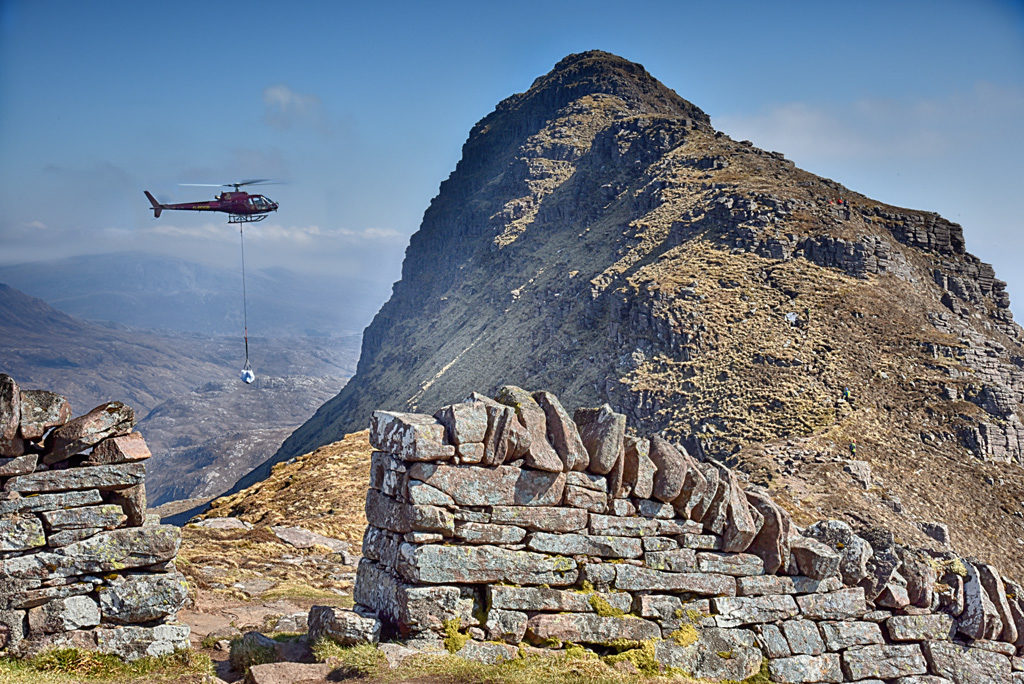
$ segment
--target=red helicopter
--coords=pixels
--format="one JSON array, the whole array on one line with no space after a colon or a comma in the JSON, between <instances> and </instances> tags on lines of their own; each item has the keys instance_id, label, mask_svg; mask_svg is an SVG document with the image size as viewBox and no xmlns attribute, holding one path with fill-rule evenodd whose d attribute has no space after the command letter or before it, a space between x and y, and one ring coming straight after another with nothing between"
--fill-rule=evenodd
<instances>
[{"instance_id":1,"label":"red helicopter","mask_svg":"<svg viewBox=\"0 0 1024 684\"><path fill-rule=\"evenodd\" d=\"M235 192L223 191L213 201L170 204L160 204L149 191L144 191L154 213L154 218L159 218L163 210L219 211L229 214L228 223L245 223L262 221L269 213L277 210L279 205L263 195L251 194L240 190L242 186L275 183L267 179L250 179L235 183L221 184L181 184L199 187L233 187Z\"/></svg>"}]
</instances>

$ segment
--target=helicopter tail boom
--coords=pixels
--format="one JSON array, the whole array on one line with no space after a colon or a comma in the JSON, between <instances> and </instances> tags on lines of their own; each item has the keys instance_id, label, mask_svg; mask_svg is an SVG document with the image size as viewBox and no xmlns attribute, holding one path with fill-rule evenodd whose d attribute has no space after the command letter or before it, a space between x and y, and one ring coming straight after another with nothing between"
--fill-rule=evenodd
<instances>
[{"instance_id":1,"label":"helicopter tail boom","mask_svg":"<svg viewBox=\"0 0 1024 684\"><path fill-rule=\"evenodd\" d=\"M145 194L152 206L151 207L154 213L154 218L159 218L164 208L153 196L149 191L144 191Z\"/></svg>"}]
</instances>

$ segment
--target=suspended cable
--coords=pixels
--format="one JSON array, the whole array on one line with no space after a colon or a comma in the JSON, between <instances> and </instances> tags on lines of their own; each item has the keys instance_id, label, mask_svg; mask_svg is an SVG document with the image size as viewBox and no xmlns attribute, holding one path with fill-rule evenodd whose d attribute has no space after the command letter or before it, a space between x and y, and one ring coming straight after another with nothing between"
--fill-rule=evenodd
<instances>
[{"instance_id":1,"label":"suspended cable","mask_svg":"<svg viewBox=\"0 0 1024 684\"><path fill-rule=\"evenodd\" d=\"M251 384L256 379L249 360L248 338L247 323L247 300L245 270L244 235L243 227L240 224L241 264L243 295L243 317L244 331L245 361L240 375L240 379L247 384Z\"/></svg>"}]
</instances>

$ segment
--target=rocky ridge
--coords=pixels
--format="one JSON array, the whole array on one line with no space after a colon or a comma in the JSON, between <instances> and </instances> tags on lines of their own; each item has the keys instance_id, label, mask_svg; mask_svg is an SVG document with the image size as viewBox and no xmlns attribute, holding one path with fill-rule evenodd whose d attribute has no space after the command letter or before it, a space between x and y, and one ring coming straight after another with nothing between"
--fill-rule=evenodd
<instances>
[{"instance_id":1,"label":"rocky ridge","mask_svg":"<svg viewBox=\"0 0 1024 684\"><path fill-rule=\"evenodd\" d=\"M1024 599L1020 587L987 563L963 558L938 545L919 549L897 542L890 530L826 520L801 529L760 487L745 486L737 472L657 436L642 438L626 434L626 418L607 407L577 410L572 420L553 394L503 386L493 401L479 393L430 415L375 411L369 439L375 448L366 503L367 526L356 582L354 611L318 606L308 616L310 642L323 637L344 645L400 637L408 646L385 645L391 657L446 650L468 659L495 662L522 657L525 641L543 649L583 646L613 662L627 661L649 673L674 672L711 681L740 681L765 671L770 682L941 682L957 684L1024 681Z\"/></svg>"},{"instance_id":2,"label":"rocky ridge","mask_svg":"<svg viewBox=\"0 0 1024 684\"><path fill-rule=\"evenodd\" d=\"M133 409L119 402L108 402L74 419L67 398L45 390L22 390L11 377L0 373L0 654L26 655L53 648L75 647L118 655L126 659L168 654L188 645L189 627L175 621L176 614L186 601L188 585L173 563L180 544L180 530L146 514L145 461L151 455L141 434L131 431L136 421Z\"/></svg>"},{"instance_id":3,"label":"rocky ridge","mask_svg":"<svg viewBox=\"0 0 1024 684\"><path fill-rule=\"evenodd\" d=\"M524 92L507 99L472 129L458 165L432 202L408 248L401 281L365 333L357 374L344 390L287 440L273 461L294 457L364 426L375 406L432 411L444 401L504 377L520 385L552 387L569 406L608 403L645 433L661 432L698 454L736 467L770 489L799 520L810 522L824 515L886 526L907 540L922 540L918 522L945 520L958 546L994 562L1012 548L1004 567L1023 572L1024 480L1021 475L1024 357L1022 330L1011 318L1005 283L967 250L962 228L933 213L888 206L795 167L788 159L713 130L708 116L629 61L597 51L568 56Z\"/></svg>"}]
</instances>

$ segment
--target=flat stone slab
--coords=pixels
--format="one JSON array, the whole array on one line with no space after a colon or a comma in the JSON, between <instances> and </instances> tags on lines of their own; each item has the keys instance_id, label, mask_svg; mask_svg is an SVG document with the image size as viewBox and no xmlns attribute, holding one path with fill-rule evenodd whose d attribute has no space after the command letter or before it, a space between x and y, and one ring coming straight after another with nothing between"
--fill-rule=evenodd
<instances>
[{"instance_id":1,"label":"flat stone slab","mask_svg":"<svg viewBox=\"0 0 1024 684\"><path fill-rule=\"evenodd\" d=\"M701 571L698 567L696 550L688 549L671 549L673 550L649 552L644 554L644 563L649 569L662 570L671 572L690 573Z\"/></svg>"},{"instance_id":2,"label":"flat stone slab","mask_svg":"<svg viewBox=\"0 0 1024 684\"><path fill-rule=\"evenodd\" d=\"M344 541L326 536L295 526L270 526L271 531L280 539L295 548L304 549L320 546L330 549L333 553L340 553L349 551L349 544Z\"/></svg>"},{"instance_id":3,"label":"flat stone slab","mask_svg":"<svg viewBox=\"0 0 1024 684\"><path fill-rule=\"evenodd\" d=\"M510 525L500 525L496 524L467 522L468 523L456 523L455 530L456 537L472 544L497 544L501 545L512 544L517 544L523 541L527 533L524 528Z\"/></svg>"},{"instance_id":4,"label":"flat stone slab","mask_svg":"<svg viewBox=\"0 0 1024 684\"><path fill-rule=\"evenodd\" d=\"M700 628L697 633L699 638L691 644L684 646L671 639L660 641L655 644L655 661L662 666L681 670L710 681L745 681L760 670L763 657L753 633L746 630L732 630L712 628Z\"/></svg>"},{"instance_id":5,"label":"flat stone slab","mask_svg":"<svg viewBox=\"0 0 1024 684\"><path fill-rule=\"evenodd\" d=\"M772 594L802 594L832 592L843 587L838 577L831 577L823 580L819 580L803 576L767 575L755 575L737 578L737 593L741 596L750 596Z\"/></svg>"},{"instance_id":6,"label":"flat stone slab","mask_svg":"<svg viewBox=\"0 0 1024 684\"><path fill-rule=\"evenodd\" d=\"M85 415L72 419L52 432L46 440L48 449L42 458L45 464L50 465L66 459L91 447L109 437L126 434L130 432L135 423L135 415L132 408L120 402L114 401L98 406Z\"/></svg>"},{"instance_id":7,"label":"flat stone slab","mask_svg":"<svg viewBox=\"0 0 1024 684\"><path fill-rule=\"evenodd\" d=\"M144 527L119 529L100 533L52 552L41 552L31 555L0 560L0 575L7 575L14 578L36 578L67 577L86 574L102 573L152 565L173 559L177 553L180 543L180 529L170 525L155 525Z\"/></svg>"},{"instance_id":8,"label":"flat stone slab","mask_svg":"<svg viewBox=\"0 0 1024 684\"><path fill-rule=\"evenodd\" d=\"M700 531L700 524L692 521L661 519L654 519L631 516L614 516L594 514L590 516L589 527L591 534L602 535L634 537L682 535Z\"/></svg>"},{"instance_id":9,"label":"flat stone slab","mask_svg":"<svg viewBox=\"0 0 1024 684\"><path fill-rule=\"evenodd\" d=\"M755 555L743 553L721 553L704 551L696 554L697 570L701 572L710 572L731 575L739 577L764 574L764 561Z\"/></svg>"},{"instance_id":10,"label":"flat stone slab","mask_svg":"<svg viewBox=\"0 0 1024 684\"><path fill-rule=\"evenodd\" d=\"M544 643L551 639L566 642L606 645L622 641L638 642L661 638L661 629L656 623L638 618L614 617L602 617L595 614L563 613L565 614L539 614L528 619L526 637L533 643Z\"/></svg>"},{"instance_id":11,"label":"flat stone slab","mask_svg":"<svg viewBox=\"0 0 1024 684\"><path fill-rule=\"evenodd\" d=\"M11 478L4 486L5 491L12 491L21 493L54 492L95 489L104 491L127 488L142 483L145 477L145 468L142 462L85 467L39 472Z\"/></svg>"},{"instance_id":12,"label":"flat stone slab","mask_svg":"<svg viewBox=\"0 0 1024 684\"><path fill-rule=\"evenodd\" d=\"M88 528L113 529L123 524L128 519L120 505L102 504L101 505L81 507L50 511L45 511L40 514L48 529L54 531Z\"/></svg>"},{"instance_id":13,"label":"flat stone slab","mask_svg":"<svg viewBox=\"0 0 1024 684\"><path fill-rule=\"evenodd\" d=\"M667 572L629 565L621 564L616 566L614 584L617 589L628 591L649 591L686 592L710 596L735 595L735 577L705 573L681 573Z\"/></svg>"},{"instance_id":14,"label":"flat stone slab","mask_svg":"<svg viewBox=\"0 0 1024 684\"><path fill-rule=\"evenodd\" d=\"M526 545L530 550L561 555L581 555L614 558L638 558L643 553L641 540L634 538L577 534L555 534L535 531L529 538Z\"/></svg>"},{"instance_id":15,"label":"flat stone slab","mask_svg":"<svg viewBox=\"0 0 1024 684\"><path fill-rule=\"evenodd\" d=\"M798 606L791 595L770 595L751 597L716 597L711 600L712 611L716 614L716 623L721 627L729 628L745 625L780 621L794 617L799 613Z\"/></svg>"},{"instance_id":16,"label":"flat stone slab","mask_svg":"<svg viewBox=\"0 0 1024 684\"><path fill-rule=\"evenodd\" d=\"M584 510L558 507L536 506L494 506L491 511L491 523L509 524L524 527L532 530L557 533L564 532L574 532L586 529L588 524L588 513Z\"/></svg>"},{"instance_id":17,"label":"flat stone slab","mask_svg":"<svg viewBox=\"0 0 1024 684\"><path fill-rule=\"evenodd\" d=\"M842 653L842 668L848 679L854 681L872 678L881 679L893 679L905 676L927 674L928 666L920 646L916 644L900 644L898 645L873 645L849 648Z\"/></svg>"},{"instance_id":18,"label":"flat stone slab","mask_svg":"<svg viewBox=\"0 0 1024 684\"><path fill-rule=\"evenodd\" d=\"M630 610L632 599L631 595L625 592L586 592L539 587L524 587L493 585L488 588L491 608L514 611L561 612L584 613L596 612L596 604L603 602L615 610L625 612Z\"/></svg>"},{"instance_id":19,"label":"flat stone slab","mask_svg":"<svg viewBox=\"0 0 1024 684\"><path fill-rule=\"evenodd\" d=\"M38 454L26 454L21 456L9 457L0 457L0 477L5 477L28 474L32 473L36 469L38 461Z\"/></svg>"},{"instance_id":20,"label":"flat stone slab","mask_svg":"<svg viewBox=\"0 0 1024 684\"><path fill-rule=\"evenodd\" d=\"M436 584L460 583L477 584L500 582L533 585L564 586L574 584L578 576L577 562L568 558L523 551L514 551L490 545L468 546L416 545L404 543L400 548L398 570L402 577L409 582Z\"/></svg>"},{"instance_id":21,"label":"flat stone slab","mask_svg":"<svg viewBox=\"0 0 1024 684\"><path fill-rule=\"evenodd\" d=\"M802 614L811 619L830 620L857 619L864 615L868 611L863 588L857 587L827 593L802 595L796 598L796 602Z\"/></svg>"},{"instance_id":22,"label":"flat stone slab","mask_svg":"<svg viewBox=\"0 0 1024 684\"><path fill-rule=\"evenodd\" d=\"M451 496L458 506L556 506L561 503L565 485L565 473L556 473L505 466L492 467L439 465L422 463L416 463L409 470L409 477L424 482Z\"/></svg>"},{"instance_id":23,"label":"flat stone slab","mask_svg":"<svg viewBox=\"0 0 1024 684\"><path fill-rule=\"evenodd\" d=\"M519 651L517 647L510 644L505 644L470 640L454 654L463 659L488 665L495 665L507 661L516 659L519 655Z\"/></svg>"},{"instance_id":24,"label":"flat stone slab","mask_svg":"<svg viewBox=\"0 0 1024 684\"><path fill-rule=\"evenodd\" d=\"M326 681L327 676L336 668L328 663L311 663L278 662L255 665L250 668L246 680L251 684L294 684L302 682L313 682Z\"/></svg>"}]
</instances>

